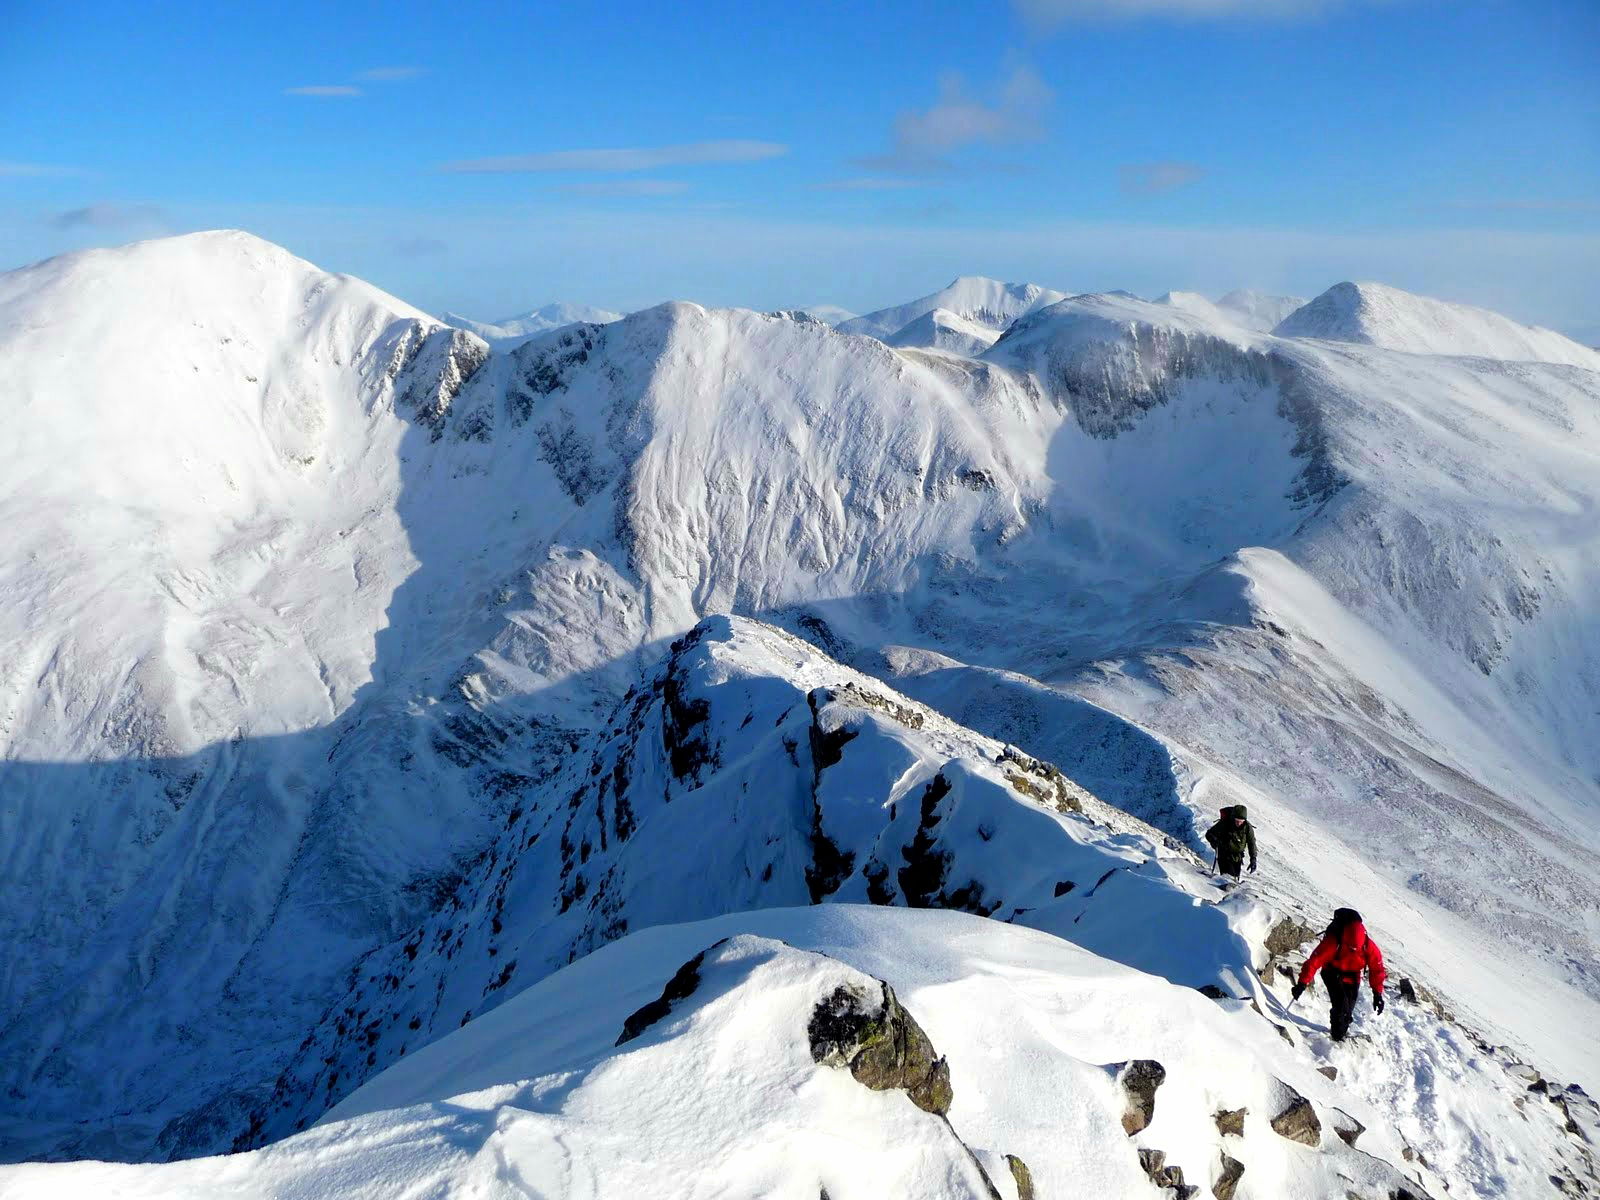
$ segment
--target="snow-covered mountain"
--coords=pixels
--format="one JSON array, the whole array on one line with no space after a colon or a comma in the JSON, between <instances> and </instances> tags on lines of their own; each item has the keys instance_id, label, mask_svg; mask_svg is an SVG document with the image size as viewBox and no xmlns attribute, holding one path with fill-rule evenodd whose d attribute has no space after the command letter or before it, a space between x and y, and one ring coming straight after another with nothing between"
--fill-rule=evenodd
<instances>
[{"instance_id":1,"label":"snow-covered mountain","mask_svg":"<svg viewBox=\"0 0 1600 1200\"><path fill-rule=\"evenodd\" d=\"M833 304L814 304L799 307L796 311L829 325L837 326L845 321L855 318L858 314L848 309Z\"/></svg>"},{"instance_id":2,"label":"snow-covered mountain","mask_svg":"<svg viewBox=\"0 0 1600 1200\"><path fill-rule=\"evenodd\" d=\"M908 303L876 311L837 323L841 332L861 334L885 340L939 309L949 316L998 334L1016 318L1066 298L1067 294L1032 284L1006 283L982 277L960 277L943 289Z\"/></svg>"},{"instance_id":3,"label":"snow-covered mountain","mask_svg":"<svg viewBox=\"0 0 1600 1200\"><path fill-rule=\"evenodd\" d=\"M1322 1108L1369 1105L1365 1148L1423 1191L1513 1195L1535 1165L1584 1179L1581 1095L1543 1084L1524 1123L1516 1057L1563 1081L1600 1079L1595 960L1600 644L1595 632L1600 373L1591 363L1434 355L1341 339L1274 336L1199 311L1109 294L1036 305L976 357L898 349L808 320L676 303L500 349L241 234L209 234L71 256L0 277L0 376L22 467L0 478L0 643L4 648L0 930L28 950L0 967L0 1079L16 1104L0 1131L10 1157L186 1157L278 1138L459 1026L480 1055L515 1025L480 1027L567 963L637 930L816 900L986 912L993 936L1070 940L1046 973L1104 982L1129 967L1152 975L1147 1025L1190 1020L1172 985L1255 1000L1214 1003L1234 1037L1283 1047L1292 1065L1251 1051L1251 1089L1279 1078ZM1308 1092L1329 1051L1271 969L1336 902L1356 904L1399 968L1445 999L1368 1022L1374 1052L1339 1058L1337 1090ZM442 1068L432 1083L234 1163L261 1193L417 1129L417 1110L489 1082ZM769 960L798 990L772 994L768 1087L797 1079L783 1016L840 967L809 960L825 918L742 917L672 961L672 969L725 933L785 940L722 965ZM1010 949L982 962L937 950L956 928L861 914L859 939L927 945L928 974L835 954L898 988L985 999ZM1224 900L1199 871L1197 831L1228 802L1249 802L1263 845L1263 874ZM574 1036L529 1046L503 1083L581 1071L628 1081L628 1054ZM1152 1147L1211 1183L1220 1143L1191 1110ZM672 1078L751 1032L707 1011L705 1033L659 1047ZM214 1167L112 1170L106 1187L204 1190ZM952 1128L986 1172L1024 1140L951 1111ZM1067 1147L1035 1171L1118 1186L1134 1146L1116 1139L1108 1175L1085 1175ZM1053 1041L1069 1074L1111 1052L1089 1016L1081 1036ZM603 972L571 982L573 995L659 993L664 977L620 991ZM0 1177L44 1188L98 1175L70 1166ZM552 1129L584 1091L540 1085ZM1280 1194L1341 1195L1316 1165ZM1389 293L1406 322L1433 320L1437 303ZM1229 1153L1265 1179L1283 1155ZM1325 1170L1357 1178L1330 1137ZM607 962L645 964L627 940ZM551 1160L531 1141L520 1171Z\"/></svg>"},{"instance_id":4,"label":"snow-covered mountain","mask_svg":"<svg viewBox=\"0 0 1600 1200\"><path fill-rule=\"evenodd\" d=\"M999 336L999 331L943 309L936 309L912 321L901 329L883 339L889 345L899 348L914 348L937 349L968 357L976 357L988 349Z\"/></svg>"},{"instance_id":5,"label":"snow-covered mountain","mask_svg":"<svg viewBox=\"0 0 1600 1200\"><path fill-rule=\"evenodd\" d=\"M481 322L453 313L443 313L443 323L471 332L492 345L511 346L535 336L579 324L605 324L621 319L623 314L582 304L555 302L521 315L492 322Z\"/></svg>"},{"instance_id":6,"label":"snow-covered mountain","mask_svg":"<svg viewBox=\"0 0 1600 1200\"><path fill-rule=\"evenodd\" d=\"M1259 332L1268 332L1307 302L1304 298L1274 295L1240 288L1213 301L1197 293L1180 291L1169 292L1157 299L1156 303L1168 305L1189 311L1213 323L1228 323Z\"/></svg>"},{"instance_id":7,"label":"snow-covered mountain","mask_svg":"<svg viewBox=\"0 0 1600 1200\"><path fill-rule=\"evenodd\" d=\"M1594 369L1600 360L1595 351L1551 330L1521 325L1489 310L1419 297L1375 283L1340 283L1284 319L1275 330L1280 336L1315 338L1360 343L1423 354L1480 356L1488 358L1564 363Z\"/></svg>"}]
</instances>

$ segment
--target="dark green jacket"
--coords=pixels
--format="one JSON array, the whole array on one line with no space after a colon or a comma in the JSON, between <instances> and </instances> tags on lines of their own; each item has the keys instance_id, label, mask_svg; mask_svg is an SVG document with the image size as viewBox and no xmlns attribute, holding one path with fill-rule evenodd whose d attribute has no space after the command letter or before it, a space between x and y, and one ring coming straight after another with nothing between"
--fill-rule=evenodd
<instances>
[{"instance_id":1,"label":"dark green jacket","mask_svg":"<svg viewBox=\"0 0 1600 1200\"><path fill-rule=\"evenodd\" d=\"M1244 864L1247 853L1250 864L1254 866L1257 860L1257 849L1253 826L1246 819L1243 824L1235 825L1233 817L1244 814L1243 806L1222 808L1219 820L1204 834L1206 842L1212 846L1220 863Z\"/></svg>"}]
</instances>

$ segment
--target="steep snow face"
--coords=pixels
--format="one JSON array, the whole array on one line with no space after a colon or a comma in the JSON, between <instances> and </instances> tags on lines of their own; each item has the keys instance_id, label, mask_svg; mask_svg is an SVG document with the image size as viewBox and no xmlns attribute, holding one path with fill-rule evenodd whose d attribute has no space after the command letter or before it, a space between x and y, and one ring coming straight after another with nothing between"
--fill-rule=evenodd
<instances>
[{"instance_id":1,"label":"steep snow face","mask_svg":"<svg viewBox=\"0 0 1600 1200\"><path fill-rule=\"evenodd\" d=\"M532 337L578 324L605 324L621 319L623 314L583 304L556 302L535 309L525 314L492 322L481 322L453 313L445 313L442 318L446 324L469 331L492 345L507 347L515 345Z\"/></svg>"},{"instance_id":2,"label":"steep snow face","mask_svg":"<svg viewBox=\"0 0 1600 1200\"><path fill-rule=\"evenodd\" d=\"M1031 284L1006 283L982 277L960 277L942 290L908 303L877 311L838 323L841 332L863 334L884 340L939 308L963 320L998 333L1018 317L1066 298L1065 293Z\"/></svg>"},{"instance_id":3,"label":"steep snow face","mask_svg":"<svg viewBox=\"0 0 1600 1200\"><path fill-rule=\"evenodd\" d=\"M936 309L911 322L900 330L884 339L888 345L900 348L917 348L936 349L968 357L975 357L990 347L999 335L997 330L970 320L944 309Z\"/></svg>"},{"instance_id":4,"label":"steep snow face","mask_svg":"<svg viewBox=\"0 0 1600 1200\"><path fill-rule=\"evenodd\" d=\"M1600 370L1600 354L1552 330L1522 325L1487 310L1422 297L1377 283L1340 283L1285 318L1274 330L1278 335L1360 343L1419 354L1476 356L1496 359L1552 362Z\"/></svg>"},{"instance_id":5,"label":"steep snow face","mask_svg":"<svg viewBox=\"0 0 1600 1200\"><path fill-rule=\"evenodd\" d=\"M828 905L743 914L640 932L588 956L379 1075L306 1133L255 1153L161 1166L67 1164L4 1169L0 1179L12 1197L228 1197L500 1194L509 1176L520 1190L548 1197L726 1194L857 1200L886 1195L982 1200L1043 1196L1154 1194L1150 1170L1177 1169L1186 1186L1286 1198L1444 1194L1415 1156L1457 1167L1452 1151L1487 1133L1475 1170L1478 1194L1532 1195L1576 1157L1555 1104L1528 1101L1527 1116L1485 1129L1482 1110L1438 1066L1478 1073L1423 1012L1390 1014L1386 1030L1406 1028L1420 1054L1406 1063L1344 1059L1341 1081L1365 1074L1398 1082L1419 1073L1451 1109L1453 1142L1413 1148L1388 1111L1322 1074L1243 1002L1221 1002L1109 963L1053 937L956 913ZM887 1011L885 985L948 1073L948 1096L936 1099L847 1065L858 1038L849 1017ZM1147 1119L1124 1132L1130 1099L1118 1067L1131 1061L1161 1065ZM1309 1145L1287 1139L1270 1124L1299 1098L1317 1121ZM889 1062L926 1069L910 1052Z\"/></svg>"}]
</instances>

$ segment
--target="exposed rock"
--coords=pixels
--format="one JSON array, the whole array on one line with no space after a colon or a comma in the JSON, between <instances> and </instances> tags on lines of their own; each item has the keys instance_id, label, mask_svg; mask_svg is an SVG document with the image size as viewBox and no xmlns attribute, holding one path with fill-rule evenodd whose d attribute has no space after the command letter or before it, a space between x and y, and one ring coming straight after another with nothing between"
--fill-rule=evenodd
<instances>
[{"instance_id":1,"label":"exposed rock","mask_svg":"<svg viewBox=\"0 0 1600 1200\"><path fill-rule=\"evenodd\" d=\"M807 1029L813 1061L832 1067L848 1067L857 1081L874 1090L903 1089L920 1109L943 1116L954 1099L947 1062L936 1053L925 1033L899 1002L892 988L882 981L878 995L857 987L842 985L815 1007Z\"/></svg>"},{"instance_id":2,"label":"exposed rock","mask_svg":"<svg viewBox=\"0 0 1600 1200\"><path fill-rule=\"evenodd\" d=\"M1175 1166L1167 1166L1165 1151L1154 1149L1142 1148L1137 1151L1141 1167L1158 1188L1171 1189L1178 1200L1187 1200L1198 1192L1198 1186L1185 1184L1182 1168Z\"/></svg>"},{"instance_id":3,"label":"exposed rock","mask_svg":"<svg viewBox=\"0 0 1600 1200\"><path fill-rule=\"evenodd\" d=\"M619 1046L638 1037L642 1032L668 1015L674 1004L692 994L699 982L699 970L707 951L702 951L681 966L667 983L660 996L640 1008L625 1019L622 1032L614 1044Z\"/></svg>"},{"instance_id":4,"label":"exposed rock","mask_svg":"<svg viewBox=\"0 0 1600 1200\"><path fill-rule=\"evenodd\" d=\"M1208 983L1197 988L1200 993L1208 998L1216 1000L1227 999L1234 999L1231 995L1216 985Z\"/></svg>"},{"instance_id":5,"label":"exposed rock","mask_svg":"<svg viewBox=\"0 0 1600 1200\"><path fill-rule=\"evenodd\" d=\"M1018 1192L1018 1200L1036 1200L1036 1195L1030 1170L1022 1159L1014 1155L1006 1154L1005 1160L1010 1170Z\"/></svg>"},{"instance_id":6,"label":"exposed rock","mask_svg":"<svg viewBox=\"0 0 1600 1200\"><path fill-rule=\"evenodd\" d=\"M1249 1109L1242 1107L1234 1110L1220 1109L1214 1115L1214 1119L1220 1134L1227 1136L1244 1136L1244 1119Z\"/></svg>"},{"instance_id":7,"label":"exposed rock","mask_svg":"<svg viewBox=\"0 0 1600 1200\"><path fill-rule=\"evenodd\" d=\"M1166 1070L1159 1062L1152 1060L1133 1060L1125 1063L1109 1064L1106 1068L1123 1088L1126 1096L1126 1103L1122 1119L1122 1124L1126 1134L1132 1136L1147 1128L1154 1116L1156 1091L1166 1079Z\"/></svg>"},{"instance_id":8,"label":"exposed rock","mask_svg":"<svg viewBox=\"0 0 1600 1200\"><path fill-rule=\"evenodd\" d=\"M1409 978L1402 978L1399 982L1397 989L1398 994L1401 998L1409 1003L1427 1005L1436 1009L1439 1007L1437 999L1424 987Z\"/></svg>"},{"instance_id":9,"label":"exposed rock","mask_svg":"<svg viewBox=\"0 0 1600 1200\"><path fill-rule=\"evenodd\" d=\"M1347 1145L1354 1146L1357 1140L1366 1128L1363 1124L1342 1109L1334 1108L1332 1112L1331 1124L1335 1132Z\"/></svg>"},{"instance_id":10,"label":"exposed rock","mask_svg":"<svg viewBox=\"0 0 1600 1200\"><path fill-rule=\"evenodd\" d=\"M1268 933L1263 944L1270 958L1279 958L1290 954L1317 936L1314 929L1297 921L1292 917L1287 917L1275 924Z\"/></svg>"},{"instance_id":11,"label":"exposed rock","mask_svg":"<svg viewBox=\"0 0 1600 1200\"><path fill-rule=\"evenodd\" d=\"M1279 1081L1282 1097L1286 1102L1277 1115L1271 1118L1270 1123L1275 1132L1286 1139L1315 1148L1321 1145L1321 1123L1311 1102L1287 1085Z\"/></svg>"},{"instance_id":12,"label":"exposed rock","mask_svg":"<svg viewBox=\"0 0 1600 1200\"><path fill-rule=\"evenodd\" d=\"M1336 1081L1338 1077L1338 1069L1331 1065L1326 1065L1317 1068L1319 1073L1323 1075L1331 1081Z\"/></svg>"},{"instance_id":13,"label":"exposed rock","mask_svg":"<svg viewBox=\"0 0 1600 1200\"><path fill-rule=\"evenodd\" d=\"M1220 1169L1212 1184L1212 1193L1216 1200L1232 1200L1239 1181L1245 1170L1244 1164L1224 1153L1221 1156Z\"/></svg>"}]
</instances>

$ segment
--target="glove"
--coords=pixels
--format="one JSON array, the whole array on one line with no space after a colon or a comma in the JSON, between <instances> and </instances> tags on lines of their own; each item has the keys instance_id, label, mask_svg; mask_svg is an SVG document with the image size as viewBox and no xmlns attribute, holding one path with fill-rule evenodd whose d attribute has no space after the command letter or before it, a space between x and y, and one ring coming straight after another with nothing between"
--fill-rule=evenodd
<instances>
[{"instance_id":1,"label":"glove","mask_svg":"<svg viewBox=\"0 0 1600 1200\"><path fill-rule=\"evenodd\" d=\"M1257 864L1256 860L1252 860L1249 865L1248 872L1254 873L1257 869Z\"/></svg>"},{"instance_id":2,"label":"glove","mask_svg":"<svg viewBox=\"0 0 1600 1200\"><path fill-rule=\"evenodd\" d=\"M1291 995L1292 999L1297 1001L1306 989L1306 984L1296 983L1291 990Z\"/></svg>"},{"instance_id":3,"label":"glove","mask_svg":"<svg viewBox=\"0 0 1600 1200\"><path fill-rule=\"evenodd\" d=\"M1374 1013L1381 1014L1385 1011L1385 999L1382 993L1374 993L1373 1002Z\"/></svg>"}]
</instances>

